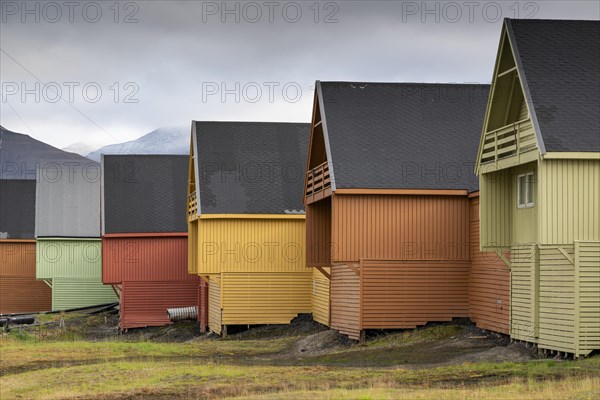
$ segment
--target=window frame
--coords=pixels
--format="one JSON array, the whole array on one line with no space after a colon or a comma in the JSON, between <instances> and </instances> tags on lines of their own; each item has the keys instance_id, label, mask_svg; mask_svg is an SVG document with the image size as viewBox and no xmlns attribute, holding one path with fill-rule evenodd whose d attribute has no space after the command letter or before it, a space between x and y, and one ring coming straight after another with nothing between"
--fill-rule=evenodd
<instances>
[{"instance_id":1,"label":"window frame","mask_svg":"<svg viewBox=\"0 0 600 400\"><path fill-rule=\"evenodd\" d=\"M526 172L517 176L517 208L520 209L530 208L534 207L535 203L534 194L534 172ZM523 190L523 201L521 204L521 192ZM523 188L521 186L521 178L523 178Z\"/></svg>"}]
</instances>

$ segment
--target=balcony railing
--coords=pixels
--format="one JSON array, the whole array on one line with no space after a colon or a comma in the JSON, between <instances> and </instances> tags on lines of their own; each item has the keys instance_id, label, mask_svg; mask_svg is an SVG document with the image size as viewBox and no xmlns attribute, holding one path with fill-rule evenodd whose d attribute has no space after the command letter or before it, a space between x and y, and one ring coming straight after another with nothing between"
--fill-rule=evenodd
<instances>
[{"instance_id":1,"label":"balcony railing","mask_svg":"<svg viewBox=\"0 0 600 400\"><path fill-rule=\"evenodd\" d=\"M329 167L328 163L326 162L312 169L307 172L306 197L308 204L331 195L331 181Z\"/></svg>"},{"instance_id":2,"label":"balcony railing","mask_svg":"<svg viewBox=\"0 0 600 400\"><path fill-rule=\"evenodd\" d=\"M536 145L535 135L531 121L528 118L520 121L510 124L486 133L481 158L481 163L496 162L501 159L513 156L517 156L525 152L535 149Z\"/></svg>"},{"instance_id":3,"label":"balcony railing","mask_svg":"<svg viewBox=\"0 0 600 400\"><path fill-rule=\"evenodd\" d=\"M193 192L188 195L188 203L187 201L188 206L187 209L188 221L193 221L197 219L198 218L197 211L198 211L197 204L197 199L196 192Z\"/></svg>"}]
</instances>

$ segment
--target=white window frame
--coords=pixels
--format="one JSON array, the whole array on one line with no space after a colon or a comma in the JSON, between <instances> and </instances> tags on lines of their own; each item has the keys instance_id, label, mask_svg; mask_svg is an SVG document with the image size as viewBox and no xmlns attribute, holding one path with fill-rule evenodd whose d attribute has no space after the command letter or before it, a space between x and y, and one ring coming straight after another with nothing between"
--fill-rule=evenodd
<instances>
[{"instance_id":1,"label":"white window frame","mask_svg":"<svg viewBox=\"0 0 600 400\"><path fill-rule=\"evenodd\" d=\"M517 175L517 208L521 209L525 208L529 208L533 207L535 202L534 195L534 172L530 172L526 173ZM520 182L522 177L524 180L524 190L525 190L523 198L524 202L520 204L521 194L521 187ZM531 198L531 201L528 199Z\"/></svg>"}]
</instances>

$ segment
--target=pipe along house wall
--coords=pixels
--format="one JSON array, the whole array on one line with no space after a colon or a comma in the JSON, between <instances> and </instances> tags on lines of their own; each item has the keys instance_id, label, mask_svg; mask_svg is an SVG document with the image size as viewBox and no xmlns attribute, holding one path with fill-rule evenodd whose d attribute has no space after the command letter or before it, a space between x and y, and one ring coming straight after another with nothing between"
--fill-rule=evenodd
<instances>
[{"instance_id":1,"label":"pipe along house wall","mask_svg":"<svg viewBox=\"0 0 600 400\"><path fill-rule=\"evenodd\" d=\"M35 180L0 180L0 314L23 313L49 311L52 305L51 290L44 282L36 280L35 209Z\"/></svg>"},{"instance_id":2,"label":"pipe along house wall","mask_svg":"<svg viewBox=\"0 0 600 400\"><path fill-rule=\"evenodd\" d=\"M302 202L303 172L309 132L308 124L227 122L193 122L192 128L188 197L189 268L191 274L198 275L208 283L208 324L211 331L220 334L227 334L227 325L287 324L299 314L311 312L311 283L312 271L305 266L305 218Z\"/></svg>"},{"instance_id":3,"label":"pipe along house wall","mask_svg":"<svg viewBox=\"0 0 600 400\"><path fill-rule=\"evenodd\" d=\"M35 226L36 236L36 278L45 281L52 289L52 310L60 310L114 302L117 298L112 288L102 285L101 277L102 259L100 232L100 166L96 163L90 163L84 169L71 166L62 167L55 165L37 171Z\"/></svg>"},{"instance_id":4,"label":"pipe along house wall","mask_svg":"<svg viewBox=\"0 0 600 400\"><path fill-rule=\"evenodd\" d=\"M167 315L168 308L197 306L201 309L207 307L206 302L199 302L200 287L206 285L198 276L188 275L187 244L186 204L188 156L160 155L102 155L103 182L102 187L103 209L103 235L102 280L104 284L113 286L119 295L120 305L120 329L166 325L171 323ZM201 311L199 315L205 315L207 311Z\"/></svg>"},{"instance_id":5,"label":"pipe along house wall","mask_svg":"<svg viewBox=\"0 0 600 400\"><path fill-rule=\"evenodd\" d=\"M478 326L500 332L508 332L508 270L495 255L472 253L473 234L478 228L476 194L478 187L470 162L477 151L478 135L489 89L489 85L471 85L317 82L304 192L307 220L307 263L318 271L319 280L313 278L313 307L325 311L313 313L323 322L353 339L361 339L366 330L412 328L433 321L447 321L457 317L470 317ZM322 301L328 289L330 294L328 307Z\"/></svg>"},{"instance_id":6,"label":"pipe along house wall","mask_svg":"<svg viewBox=\"0 0 600 400\"><path fill-rule=\"evenodd\" d=\"M506 254L505 261L510 268L510 334L512 338L536 344L540 349L582 356L600 349L600 142L600 75L597 68L600 55L600 21L511 20L507 19L503 25L493 78L493 86L482 130L476 168L481 184L481 248Z\"/></svg>"}]
</instances>

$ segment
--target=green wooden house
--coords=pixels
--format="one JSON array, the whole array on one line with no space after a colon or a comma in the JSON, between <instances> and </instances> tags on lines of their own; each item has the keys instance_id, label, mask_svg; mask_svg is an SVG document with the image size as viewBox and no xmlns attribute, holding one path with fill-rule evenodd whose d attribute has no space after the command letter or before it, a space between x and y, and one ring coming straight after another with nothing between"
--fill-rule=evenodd
<instances>
[{"instance_id":1,"label":"green wooden house","mask_svg":"<svg viewBox=\"0 0 600 400\"><path fill-rule=\"evenodd\" d=\"M52 288L52 310L61 310L114 302L118 299L112 288L102 284L102 252L100 234L100 175L95 172L99 169L72 168L53 165L43 170L38 170L36 190L36 278L45 282Z\"/></svg>"},{"instance_id":2,"label":"green wooden house","mask_svg":"<svg viewBox=\"0 0 600 400\"><path fill-rule=\"evenodd\" d=\"M476 170L480 180L481 248L495 250L511 270L510 332L511 338L537 344L538 348L581 356L600 348L600 21L536 20L508 20L504 22L478 154Z\"/></svg>"}]
</instances>

